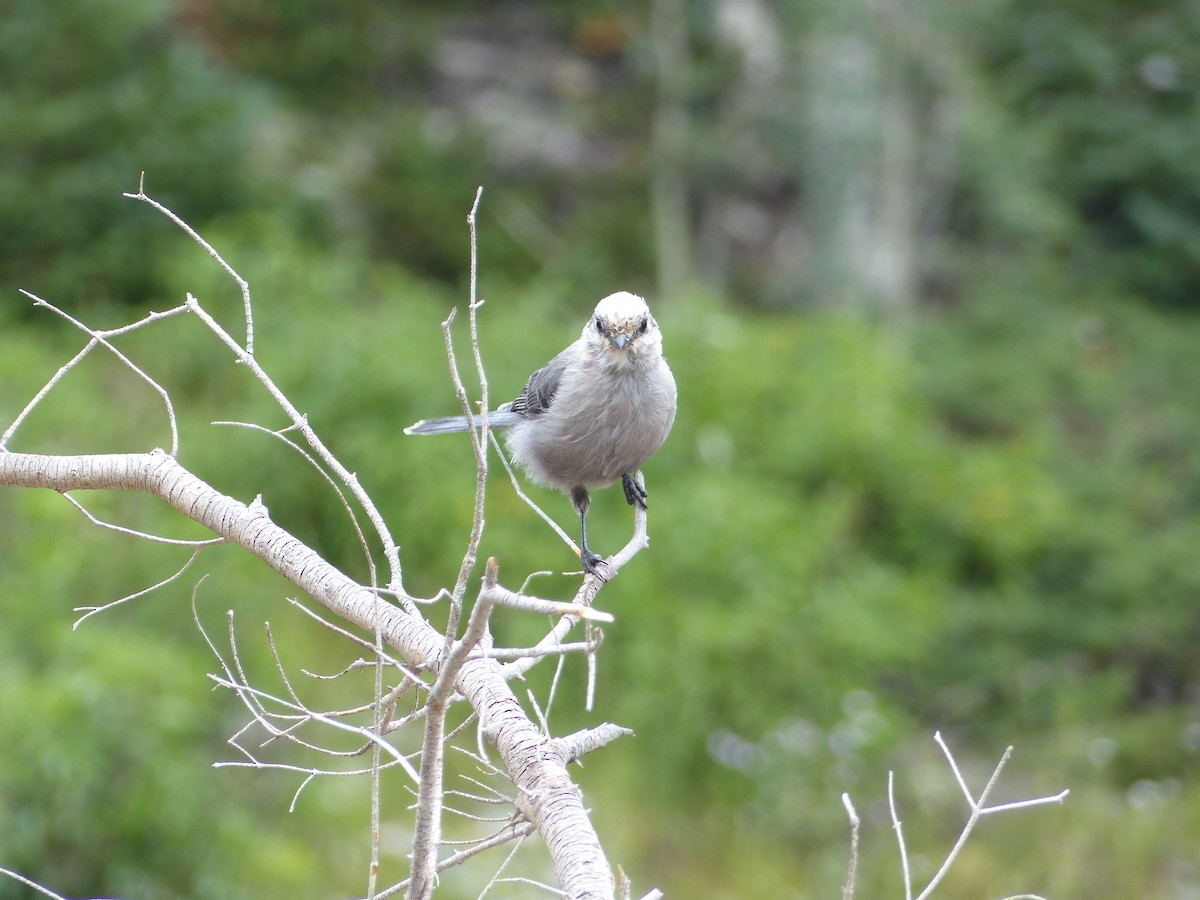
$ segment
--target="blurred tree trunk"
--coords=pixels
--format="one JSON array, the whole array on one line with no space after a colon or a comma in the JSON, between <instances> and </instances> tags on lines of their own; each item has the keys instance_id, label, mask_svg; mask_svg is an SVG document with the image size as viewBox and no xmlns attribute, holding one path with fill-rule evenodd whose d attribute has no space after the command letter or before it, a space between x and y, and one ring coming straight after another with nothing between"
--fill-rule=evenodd
<instances>
[{"instance_id":1,"label":"blurred tree trunk","mask_svg":"<svg viewBox=\"0 0 1200 900\"><path fill-rule=\"evenodd\" d=\"M804 39L802 53L808 127L802 168L807 200L802 213L811 248L803 280L812 286L819 301L875 312L892 321L906 321L913 305L916 263L915 255L917 159L912 92L904 75L905 59L887 23L902 14L899 0L848 0L827 13Z\"/></svg>"},{"instance_id":2,"label":"blurred tree trunk","mask_svg":"<svg viewBox=\"0 0 1200 900\"><path fill-rule=\"evenodd\" d=\"M689 138L689 129L686 96L691 73L683 0L655 0L652 9L652 37L654 46L656 101L653 126L653 163L651 173L651 198L657 266L657 288L659 296L668 296L691 277L691 237L686 150Z\"/></svg>"},{"instance_id":3,"label":"blurred tree trunk","mask_svg":"<svg viewBox=\"0 0 1200 900\"><path fill-rule=\"evenodd\" d=\"M750 291L774 305L837 304L902 324L913 313L920 273L920 223L925 193L938 191L923 168L926 146L941 143L937 134L925 135L917 122L938 119L928 102L942 99L939 85L929 81L942 49L937 34L900 0L847 0L839 5L778 9L759 0L720 0L689 18L686 0L655 0L651 13L656 100L653 118L651 195L659 289L662 294L690 278L702 278L720 290Z\"/></svg>"}]
</instances>

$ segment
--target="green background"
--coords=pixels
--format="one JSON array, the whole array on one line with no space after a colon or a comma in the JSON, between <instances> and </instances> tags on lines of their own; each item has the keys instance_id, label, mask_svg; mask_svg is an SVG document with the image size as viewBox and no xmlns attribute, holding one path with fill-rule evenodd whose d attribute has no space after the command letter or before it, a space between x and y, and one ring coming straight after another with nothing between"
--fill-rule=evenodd
<instances>
[{"instance_id":1,"label":"green background","mask_svg":"<svg viewBox=\"0 0 1200 900\"><path fill-rule=\"evenodd\" d=\"M385 511L412 591L428 597L453 581L469 530L475 469L466 440L403 438L404 424L456 409L438 324L457 305L459 361L466 367L467 211L480 184L480 338L494 401L515 396L528 373L573 338L598 297L627 288L650 298L680 387L680 413L667 446L647 465L652 543L601 596L608 612L595 711L583 711L584 664L567 662L550 716L556 734L612 720L637 732L589 758L576 773L608 854L644 890L717 898L838 896L844 879L849 831L839 795L848 791L863 818L859 897L902 894L885 795L891 769L917 882L935 871L967 811L931 735L940 729L977 789L1007 745L1016 746L995 800L1072 791L1067 803L985 819L938 896L1200 897L1200 472L1200 166L1200 14L1192 3L866 3L543 3L262 3L249 0L13 1L0 17L0 423L6 425L87 339L18 292L23 287L95 327L112 327L195 296L236 336L242 324L238 289L178 228L120 193L145 187L199 230L252 285L259 360ZM232 548L209 548L178 581L72 629L77 607L106 603L169 577L191 553L98 530L53 493L0 491L0 862L70 897L351 897L366 892L369 790L365 778L318 780L289 808L299 775L211 766L241 756L226 744L246 712L205 677L218 669L190 613L226 649L231 609L244 665L266 687L280 688L261 623L269 620L286 667L313 705L353 706L371 695L370 673L319 682L361 654L286 603L290 587ZM340 503L310 466L280 442L214 420L286 424L257 385L195 320L180 316L123 339L119 347L170 390L179 418L182 463L239 500L261 494L273 517L357 578L368 571ZM9 443L9 450L54 453L144 451L170 441L161 401L112 357L94 352L56 387ZM572 560L494 468L482 554L498 556L508 586ZM176 536L203 536L149 498L99 494L80 497L97 517ZM404 777L385 778L383 882L402 878L409 839ZM619 490L596 495L589 537L606 553L624 543L630 516ZM499 862L494 856L443 879L444 896L475 897ZM545 629L540 619L497 612L497 642L527 645ZM546 859L531 842L509 873L546 877ZM568 598L576 581L549 575L532 583L540 595ZM562 496L530 490L569 531L573 514ZM522 685L545 703L553 670L545 663ZM311 756L267 748L269 758L309 766ZM527 885L507 884L493 896L535 896ZM0 898L33 895L0 878Z\"/></svg>"}]
</instances>

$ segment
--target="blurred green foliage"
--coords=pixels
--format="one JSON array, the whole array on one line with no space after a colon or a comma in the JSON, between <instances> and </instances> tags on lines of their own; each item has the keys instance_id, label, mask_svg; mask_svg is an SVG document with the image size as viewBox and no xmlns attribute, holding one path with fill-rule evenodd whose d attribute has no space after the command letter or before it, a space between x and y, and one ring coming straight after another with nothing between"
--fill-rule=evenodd
<instances>
[{"instance_id":1,"label":"blurred green foliage","mask_svg":"<svg viewBox=\"0 0 1200 900\"><path fill-rule=\"evenodd\" d=\"M1189 4L1156 4L1132 7L1120 2L1043 4L1019 0L975 8L1001 27L977 29L985 69L1004 108L1020 122L1031 122L1043 186L1071 216L1070 229L1060 236L1073 244L1070 254L1081 271L1092 270L1117 280L1162 303L1194 307L1200 267L1200 174L1193 162L1194 136L1200 125L1199 65L1189 49L1200 37L1200 10Z\"/></svg>"},{"instance_id":2,"label":"blurred green foliage","mask_svg":"<svg viewBox=\"0 0 1200 900\"><path fill-rule=\"evenodd\" d=\"M148 172L159 199L184 206L197 218L236 213L254 204L257 172L249 152L266 109L262 90L219 69L197 44L174 28L175 5L167 0L134 0L128 3L18 0L7 4L0 20L0 78L6 86L0 105L0 230L0 281L8 292L19 287L60 297L68 293L93 306L147 299L163 287L152 277L154 256L166 250L174 236L161 220L118 215L113 201L124 191L137 191L140 172Z\"/></svg>"},{"instance_id":3,"label":"blurred green foliage","mask_svg":"<svg viewBox=\"0 0 1200 900\"><path fill-rule=\"evenodd\" d=\"M953 80L964 154L930 180L947 204L921 251L926 300L902 328L785 282L790 312L767 312L767 296L689 284L652 300L681 389L680 415L669 443L648 466L653 544L601 596L617 622L606 629L595 713L582 712L583 664L567 664L550 722L560 733L610 719L638 732L588 760L579 775L612 861L676 897L827 896L843 882L847 837L839 793L849 790L864 820L860 897L899 890L883 786L893 769L917 878L932 873L966 813L930 735L940 727L977 788L1007 743L1016 745L998 800L1073 789L1067 804L988 821L948 880L945 895L1188 896L1197 889L1200 588L1200 324L1194 315L1196 171L1187 139L1197 122L1193 11L999 1L959 11L938 26L939 55L909 60L904 76L934 92ZM465 298L468 206L482 182L480 323L493 403L514 396L532 368L562 347L605 286L646 290L654 270L647 177L651 38L639 10L595 3L556 13L533 4L474 4L459 13L356 1L331 16L317 4L16 3L0 23L0 154L0 427L6 424L87 338L15 293L23 286L97 325L115 325L193 294L236 336L243 330L240 293L202 250L150 209L119 198L146 169L149 191L184 214L252 284L260 360L382 506L401 548L408 589L428 597L453 579L467 537L475 470L466 440L401 438L403 424L455 409L438 323ZM0 861L71 895L238 897L350 896L362 892L367 865L367 787L358 779L313 784L287 814L297 778L209 766L238 754L220 742L241 725L234 697L208 691L204 673L218 670L190 614L224 647L232 609L247 669L258 679L276 677L260 628L267 618L290 666L334 673L359 654L280 601L289 588L228 548L208 549L180 581L72 629L73 609L121 598L171 575L191 553L97 531L53 494L0 492ZM181 316L121 339L120 347L170 390L180 416L181 462L243 501L261 493L274 518L358 578L368 569L341 504L307 462L278 440L215 420L285 424L258 387L196 321ZM697 208L732 191L742 168L766 201L805 202L803 177L746 151L738 128L781 154L811 127L789 105L731 120L737 65L717 39L695 40L690 103L714 122L683 163ZM21 426L11 449L60 453L143 450L170 442L161 401L114 359L93 353ZM538 95L587 152L571 166L531 165L442 92L485 92L515 76L499 48L525 40L594 74L555 65ZM570 563L569 553L517 498L494 466L483 554L498 557L506 585ZM170 512L142 497L82 497L95 514L152 531L198 537ZM600 550L622 543L630 516L619 490L596 495L591 530ZM399 779L388 785L385 872L403 872L406 797ZM331 704L360 702L370 676L303 686ZM500 643L535 641L543 623L500 611L493 622ZM574 580L542 575L537 593L566 597ZM564 525L572 516L562 496L532 491ZM711 26L712 10L688 7L692 32ZM455 324L461 366L469 370L464 315ZM532 671L528 687L544 699L552 672ZM448 877L447 897L478 893ZM788 24L815 28L817 7ZM0 897L27 895L0 879ZM734 271L763 268L751 254Z\"/></svg>"}]
</instances>

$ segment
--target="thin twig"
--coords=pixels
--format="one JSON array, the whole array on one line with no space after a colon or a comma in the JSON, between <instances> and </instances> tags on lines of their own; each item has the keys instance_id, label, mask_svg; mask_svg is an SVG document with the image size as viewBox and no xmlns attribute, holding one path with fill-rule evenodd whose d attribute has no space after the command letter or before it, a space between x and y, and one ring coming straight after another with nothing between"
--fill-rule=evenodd
<instances>
[{"instance_id":1,"label":"thin twig","mask_svg":"<svg viewBox=\"0 0 1200 900\"><path fill-rule=\"evenodd\" d=\"M448 653L457 633L468 578L475 565L484 526L484 513L487 471L488 397L488 385L478 341L477 310L482 304L477 297L477 241L476 220L483 189L479 186L467 219L470 242L470 275L468 305L469 332L475 369L481 388L479 427L476 431L476 420L458 368L451 328L457 310L452 309L446 320L441 323L450 373L456 396L467 420L472 449L476 459L476 484L474 510L471 530L455 584L450 593L450 605L444 639L444 654Z\"/></svg>"},{"instance_id":2,"label":"thin twig","mask_svg":"<svg viewBox=\"0 0 1200 900\"><path fill-rule=\"evenodd\" d=\"M553 744L567 762L575 762L588 753L595 751L622 737L632 736L634 731L608 722L598 726L578 731L553 740Z\"/></svg>"},{"instance_id":3,"label":"thin twig","mask_svg":"<svg viewBox=\"0 0 1200 900\"><path fill-rule=\"evenodd\" d=\"M527 696L536 716L543 735L549 737L550 731L547 718L536 698L534 691L531 689L527 689ZM553 691L552 689L550 699L553 700Z\"/></svg>"},{"instance_id":4,"label":"thin twig","mask_svg":"<svg viewBox=\"0 0 1200 900\"><path fill-rule=\"evenodd\" d=\"M253 355L239 345L228 333L199 303L189 292L186 305L234 355L237 360L247 368L285 414L319 458L350 490L374 527L392 572L392 583L388 586L393 588L406 612L415 617L420 617L419 611L403 590L402 576L397 547L388 527L374 502L362 487L356 475L348 470L329 449L308 423L307 416L301 413L259 364Z\"/></svg>"},{"instance_id":5,"label":"thin twig","mask_svg":"<svg viewBox=\"0 0 1200 900\"><path fill-rule=\"evenodd\" d=\"M370 769L366 767L351 769L330 769L259 760L247 754L247 761L217 761L212 764L212 768L238 768L264 770L275 770L317 777L358 778L369 775ZM408 761L406 757L403 763L397 760L385 763L380 767L385 770L397 767L403 767ZM233 743L235 748L245 753L245 749ZM251 721L248 725L256 724Z\"/></svg>"},{"instance_id":6,"label":"thin twig","mask_svg":"<svg viewBox=\"0 0 1200 900\"><path fill-rule=\"evenodd\" d=\"M224 420L220 420L210 423L215 426L239 427L261 432L279 440L296 452L320 475L337 495L351 523L359 542L369 574L369 582L373 590L379 593L376 566L370 550L369 544L356 514L345 493L337 482L312 454L286 436L285 432L295 430L296 426L292 425L280 430L269 429L259 424Z\"/></svg>"},{"instance_id":7,"label":"thin twig","mask_svg":"<svg viewBox=\"0 0 1200 900\"><path fill-rule=\"evenodd\" d=\"M202 548L197 548L189 558L177 572L154 585L100 606L75 607L73 611L86 613L72 624L72 630L77 629L84 621L93 616L148 594L171 583L183 575L200 554Z\"/></svg>"},{"instance_id":8,"label":"thin twig","mask_svg":"<svg viewBox=\"0 0 1200 900\"><path fill-rule=\"evenodd\" d=\"M472 651L485 637L493 603L491 592L497 582L498 570L495 559L488 559L483 586L473 608L462 638L454 642L430 691L426 706L426 721L416 825L413 842L413 861L409 896L415 900L423 900L432 892L441 827L441 812L444 772L444 737L446 708L457 677Z\"/></svg>"},{"instance_id":9,"label":"thin twig","mask_svg":"<svg viewBox=\"0 0 1200 900\"><path fill-rule=\"evenodd\" d=\"M552 647L506 648L477 649L471 653L471 658L518 659L529 657L553 655L561 655L571 653L593 653L599 646L601 642L597 640L559 644Z\"/></svg>"},{"instance_id":10,"label":"thin twig","mask_svg":"<svg viewBox=\"0 0 1200 900\"><path fill-rule=\"evenodd\" d=\"M568 603L549 600L526 595L521 595L497 585L492 594L494 603L534 613L553 615L570 616L591 621L610 623L614 621L613 615L576 602Z\"/></svg>"},{"instance_id":11,"label":"thin twig","mask_svg":"<svg viewBox=\"0 0 1200 900\"><path fill-rule=\"evenodd\" d=\"M590 652L586 655L587 669L587 675L585 697L585 710L589 712L593 711L597 678L597 653ZM598 628L594 628L587 622L585 632L589 643L593 643L592 636L593 631L601 636L596 641L602 640L602 632Z\"/></svg>"},{"instance_id":12,"label":"thin twig","mask_svg":"<svg viewBox=\"0 0 1200 900\"><path fill-rule=\"evenodd\" d=\"M940 731L935 731L934 739L941 749L947 760L949 766L968 804L972 809L976 805L972 794L951 752L941 736ZM1009 746L1003 755L999 765L1002 768L1013 748Z\"/></svg>"},{"instance_id":13,"label":"thin twig","mask_svg":"<svg viewBox=\"0 0 1200 900\"><path fill-rule=\"evenodd\" d=\"M898 816L894 790L894 773L889 770L887 790L889 810L899 849L906 900L912 900L911 872L903 834L901 822Z\"/></svg>"},{"instance_id":14,"label":"thin twig","mask_svg":"<svg viewBox=\"0 0 1200 900\"><path fill-rule=\"evenodd\" d=\"M445 348L452 381L456 395L468 421L473 451L476 457L476 499L471 531L454 586L451 590L447 626L445 631L443 656L448 652L456 634L468 579L476 561L478 546L484 524L482 512L482 482L479 476L481 469L486 477L486 455L480 452L480 441L475 429L476 423L468 396L459 372L451 328L456 312L453 308L445 321L441 323Z\"/></svg>"},{"instance_id":15,"label":"thin twig","mask_svg":"<svg viewBox=\"0 0 1200 900\"><path fill-rule=\"evenodd\" d=\"M13 879L38 892L47 897L53 898L53 900L67 900L67 898L55 893L35 882L16 872L0 866L0 875Z\"/></svg>"},{"instance_id":16,"label":"thin twig","mask_svg":"<svg viewBox=\"0 0 1200 900\"><path fill-rule=\"evenodd\" d=\"M498 456L510 479L513 488L519 498L527 505L545 522L551 527L577 556L580 552L578 546L562 527L534 501L525 493L514 470L502 448L494 431L489 431L489 437Z\"/></svg>"},{"instance_id":17,"label":"thin twig","mask_svg":"<svg viewBox=\"0 0 1200 900\"><path fill-rule=\"evenodd\" d=\"M526 884L532 886L557 897L567 897L568 895L561 890L538 880L531 878L516 876L497 879L495 884Z\"/></svg>"},{"instance_id":18,"label":"thin twig","mask_svg":"<svg viewBox=\"0 0 1200 900\"><path fill-rule=\"evenodd\" d=\"M550 684L546 705L547 715L552 708L557 694L557 691L561 676L565 668L566 658L561 654L555 667L555 671Z\"/></svg>"},{"instance_id":19,"label":"thin twig","mask_svg":"<svg viewBox=\"0 0 1200 900\"><path fill-rule=\"evenodd\" d=\"M279 654L269 622L264 622L264 628L270 653L281 680L288 694L297 705L304 706L292 686Z\"/></svg>"},{"instance_id":20,"label":"thin twig","mask_svg":"<svg viewBox=\"0 0 1200 900\"><path fill-rule=\"evenodd\" d=\"M41 389L30 400L0 437L0 450L5 450L7 443L28 416L39 405L41 401L78 362L84 358L94 347L96 342L90 342L69 361L59 368Z\"/></svg>"},{"instance_id":21,"label":"thin twig","mask_svg":"<svg viewBox=\"0 0 1200 900\"><path fill-rule=\"evenodd\" d=\"M847 878L843 890L843 900L852 900L854 894L859 848L859 838L860 820L848 793L842 793L842 801L850 821L850 845Z\"/></svg>"},{"instance_id":22,"label":"thin twig","mask_svg":"<svg viewBox=\"0 0 1200 900\"><path fill-rule=\"evenodd\" d=\"M513 798L490 785L483 782L464 773L458 776L468 782L475 785L482 790L486 791L494 796L496 802L513 803Z\"/></svg>"},{"instance_id":23,"label":"thin twig","mask_svg":"<svg viewBox=\"0 0 1200 900\"><path fill-rule=\"evenodd\" d=\"M512 801L511 799L497 792L496 796L489 797L455 789L445 791L445 796L449 797L451 796L483 804L506 805L511 805ZM443 842L447 844L454 843L472 843L474 841L454 842L447 839Z\"/></svg>"},{"instance_id":24,"label":"thin twig","mask_svg":"<svg viewBox=\"0 0 1200 900\"><path fill-rule=\"evenodd\" d=\"M144 190L144 171L139 180L138 192L134 193L124 192L125 197L146 203L170 220L205 250L208 254L229 276L237 285L242 295L246 328L245 351L250 356L254 356L254 339L253 316L249 283L204 239L196 231L174 212L146 194Z\"/></svg>"},{"instance_id":25,"label":"thin twig","mask_svg":"<svg viewBox=\"0 0 1200 900\"><path fill-rule=\"evenodd\" d=\"M202 547L225 543L225 539L221 537L202 539L179 539L156 535L121 526L98 519L80 503L68 493L64 492L62 496L88 519L95 526L154 543L159 543L177 546Z\"/></svg>"},{"instance_id":26,"label":"thin twig","mask_svg":"<svg viewBox=\"0 0 1200 900\"><path fill-rule=\"evenodd\" d=\"M441 872L458 865L475 856L516 839L523 839L534 832L533 823L527 822L515 822L511 825L478 842L471 848L455 852L437 864L436 871ZM411 877L401 881L376 895L378 900L382 900L400 893L410 885Z\"/></svg>"},{"instance_id":27,"label":"thin twig","mask_svg":"<svg viewBox=\"0 0 1200 900\"><path fill-rule=\"evenodd\" d=\"M294 598L288 597L287 601L293 606L300 610L328 629L370 651L400 672L415 685L424 688L428 686L422 680L401 662L385 652L377 650L374 645L349 631L327 620Z\"/></svg>"},{"instance_id":28,"label":"thin twig","mask_svg":"<svg viewBox=\"0 0 1200 900\"><path fill-rule=\"evenodd\" d=\"M455 792L445 792L443 796L443 809L445 813L452 814L467 820L488 823L503 822L511 819L511 814L505 814L497 816L483 816L460 809L444 802L445 798ZM451 843L443 840L441 843Z\"/></svg>"}]
</instances>

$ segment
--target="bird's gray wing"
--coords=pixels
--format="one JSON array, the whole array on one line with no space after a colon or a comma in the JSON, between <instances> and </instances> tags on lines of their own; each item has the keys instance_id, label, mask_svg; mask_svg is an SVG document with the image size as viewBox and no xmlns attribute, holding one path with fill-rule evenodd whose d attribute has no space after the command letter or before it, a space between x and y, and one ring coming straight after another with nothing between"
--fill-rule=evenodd
<instances>
[{"instance_id":1,"label":"bird's gray wing","mask_svg":"<svg viewBox=\"0 0 1200 900\"><path fill-rule=\"evenodd\" d=\"M575 348L569 347L531 375L518 397L506 406L507 410L517 413L526 418L534 417L548 411L561 383L563 374L570 364Z\"/></svg>"}]
</instances>

